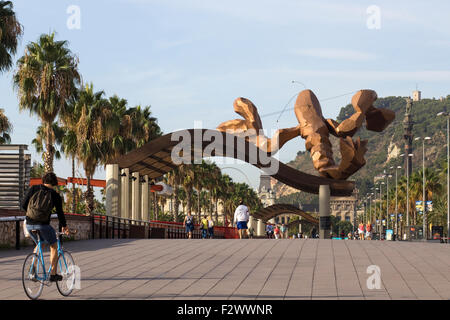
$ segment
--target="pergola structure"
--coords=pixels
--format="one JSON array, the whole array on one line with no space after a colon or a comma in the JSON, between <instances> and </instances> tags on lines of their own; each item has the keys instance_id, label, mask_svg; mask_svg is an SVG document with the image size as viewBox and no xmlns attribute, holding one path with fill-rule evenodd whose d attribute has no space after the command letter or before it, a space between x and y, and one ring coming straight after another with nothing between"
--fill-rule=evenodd
<instances>
[{"instance_id":1,"label":"pergola structure","mask_svg":"<svg viewBox=\"0 0 450 320\"><path fill-rule=\"evenodd\" d=\"M319 219L314 218L309 214L295 206L288 204L275 204L264 208L254 213L251 218L249 222L252 226L254 223L253 219L258 219L257 226L256 230L258 235L264 234L264 223L273 218L279 215L284 214L293 214L298 215L302 217L302 222L307 222L319 226Z\"/></svg>"},{"instance_id":2,"label":"pergola structure","mask_svg":"<svg viewBox=\"0 0 450 320\"><path fill-rule=\"evenodd\" d=\"M319 190L323 189L328 200L330 195L342 196L351 195L355 185L353 181L335 180L307 174L286 165L257 148L254 144L241 137L216 130L204 129L187 129L167 134L153 140L142 147L117 158L106 166L106 209L108 215L129 218L136 220L149 220L148 202L149 190L149 184L162 178L162 176L184 163L200 163L202 158L214 156L235 158L251 164L259 168L269 175L283 183L299 190L320 195Z\"/></svg>"}]
</instances>

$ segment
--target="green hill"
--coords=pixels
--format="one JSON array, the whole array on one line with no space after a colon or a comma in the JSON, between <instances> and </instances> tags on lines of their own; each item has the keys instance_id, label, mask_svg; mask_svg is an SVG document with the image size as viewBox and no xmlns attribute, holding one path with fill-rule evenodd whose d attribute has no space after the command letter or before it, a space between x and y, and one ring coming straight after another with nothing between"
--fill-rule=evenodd
<instances>
[{"instance_id":1,"label":"green hill","mask_svg":"<svg viewBox=\"0 0 450 320\"><path fill-rule=\"evenodd\" d=\"M387 108L396 112L396 119L381 133L369 131L363 127L355 134L354 139L359 136L363 140L368 140L368 150L365 156L367 164L349 179L355 181L362 197L373 185L374 177L381 174L386 170L395 176L395 171L388 168L394 166L403 165L403 157L398 156L404 152L403 124L406 102L404 97L386 97L378 99L375 103L375 107ZM426 167L440 168L446 160L446 118L437 116L440 111L447 111L446 106L450 106L450 95L442 101L435 99L423 99L417 102L413 102L412 111L412 117L414 122L413 131L413 138L429 136L433 138L425 143L425 163ZM287 164L306 173L318 175L313 167L309 151L300 151L294 160ZM422 140L413 142L413 171L422 167ZM353 106L350 104L342 108L337 118L339 122L351 116L354 112ZM289 202L300 201L304 203L312 197L301 193L295 196L291 195L287 198L283 197L277 201L289 200ZM337 138L331 137L336 162L339 163L340 152ZM398 170L399 177L404 174L405 170ZM390 183L394 183L394 179L390 179Z\"/></svg>"}]
</instances>

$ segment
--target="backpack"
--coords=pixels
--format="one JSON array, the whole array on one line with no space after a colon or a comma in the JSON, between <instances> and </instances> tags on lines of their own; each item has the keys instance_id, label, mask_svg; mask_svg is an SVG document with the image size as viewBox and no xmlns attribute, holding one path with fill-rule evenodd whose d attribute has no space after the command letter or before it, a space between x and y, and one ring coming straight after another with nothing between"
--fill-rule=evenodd
<instances>
[{"instance_id":1,"label":"backpack","mask_svg":"<svg viewBox=\"0 0 450 320\"><path fill-rule=\"evenodd\" d=\"M51 210L53 205L52 202L51 191L45 189L41 187L38 191L33 194L30 199L28 205L26 216L35 221L40 222L47 222L51 214Z\"/></svg>"}]
</instances>

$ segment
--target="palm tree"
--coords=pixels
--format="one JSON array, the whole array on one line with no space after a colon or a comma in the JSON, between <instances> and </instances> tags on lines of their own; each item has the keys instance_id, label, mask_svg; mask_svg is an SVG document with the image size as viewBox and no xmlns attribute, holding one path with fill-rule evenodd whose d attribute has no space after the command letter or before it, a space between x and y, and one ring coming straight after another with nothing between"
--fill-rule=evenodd
<instances>
[{"instance_id":1,"label":"palm tree","mask_svg":"<svg viewBox=\"0 0 450 320\"><path fill-rule=\"evenodd\" d=\"M60 111L74 94L81 78L78 72L78 60L67 47L67 41L54 41L55 33L41 35L37 42L32 42L26 46L25 54L18 61L18 69L14 75L14 85L18 92L20 110L29 110L31 114L36 114L41 121L43 129L43 137L45 142L44 163L46 172L53 172L53 162L55 151L54 145L55 139L55 134L52 126Z\"/></svg>"},{"instance_id":2,"label":"palm tree","mask_svg":"<svg viewBox=\"0 0 450 320\"><path fill-rule=\"evenodd\" d=\"M16 52L19 39L23 33L22 26L18 21L13 10L13 5L11 1L0 1L0 72L6 71L11 68L13 64L12 57Z\"/></svg>"},{"instance_id":3,"label":"palm tree","mask_svg":"<svg viewBox=\"0 0 450 320\"><path fill-rule=\"evenodd\" d=\"M32 141L32 143L38 153L43 153L44 149L43 143L45 135L45 129L43 126L39 126L36 132L36 137ZM53 122L51 126L51 131L53 132L54 138L54 142L55 146L61 146L65 135L64 129L59 126L57 122ZM54 147L55 153L54 155L56 159L60 159L61 157L61 151Z\"/></svg>"},{"instance_id":4,"label":"palm tree","mask_svg":"<svg viewBox=\"0 0 450 320\"><path fill-rule=\"evenodd\" d=\"M9 134L12 130L12 125L9 120L6 116L3 109L0 108L0 144L5 144L10 143L11 139L9 135Z\"/></svg>"},{"instance_id":5,"label":"palm tree","mask_svg":"<svg viewBox=\"0 0 450 320\"><path fill-rule=\"evenodd\" d=\"M78 121L74 131L67 129L67 134L76 136L76 157L83 166L87 180L86 203L87 215L92 214L94 209L94 195L90 182L98 166L105 161L105 144L107 143L108 129L108 121L110 117L107 100L103 98L104 91L94 92L93 85L91 84L85 86L79 93L78 100L74 107L73 111Z\"/></svg>"},{"instance_id":6,"label":"palm tree","mask_svg":"<svg viewBox=\"0 0 450 320\"><path fill-rule=\"evenodd\" d=\"M187 213L191 214L192 210L192 200L194 184L194 178L195 180L193 165L191 164L183 164L179 166L180 175L182 176L182 181L181 185L182 185L185 191L186 195L186 199Z\"/></svg>"}]
</instances>

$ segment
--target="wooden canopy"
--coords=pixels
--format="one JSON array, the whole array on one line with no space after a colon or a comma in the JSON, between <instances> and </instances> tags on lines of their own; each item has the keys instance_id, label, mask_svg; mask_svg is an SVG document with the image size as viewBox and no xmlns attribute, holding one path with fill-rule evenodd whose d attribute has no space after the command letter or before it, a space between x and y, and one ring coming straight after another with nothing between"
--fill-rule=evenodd
<instances>
[{"instance_id":1,"label":"wooden canopy","mask_svg":"<svg viewBox=\"0 0 450 320\"><path fill-rule=\"evenodd\" d=\"M276 204L271 206L264 208L253 214L254 218L263 220L265 222L281 214L293 214L301 216L305 220L310 223L317 225L319 224L319 220L313 217L309 214L298 208L292 205L288 204Z\"/></svg>"},{"instance_id":2,"label":"wooden canopy","mask_svg":"<svg viewBox=\"0 0 450 320\"><path fill-rule=\"evenodd\" d=\"M183 144L190 146L192 159L201 160L205 152L209 152L207 156L231 157L242 160L255 166L279 181L294 188L310 193L318 194L320 185L329 185L331 196L350 196L355 186L354 181L335 180L307 174L288 166L265 153L265 159L260 158L262 151L253 144L240 137L220 131L208 129L188 129L167 134L155 139L139 148L115 159L111 164L118 164L120 169L129 168L130 172L137 172L141 175L148 175L149 179L157 179L179 166L173 160L172 153L173 147ZM256 148L260 152L254 152ZM272 170L276 166L276 171Z\"/></svg>"}]
</instances>

